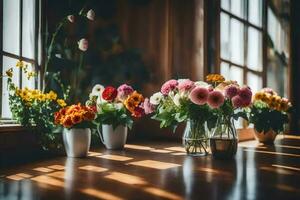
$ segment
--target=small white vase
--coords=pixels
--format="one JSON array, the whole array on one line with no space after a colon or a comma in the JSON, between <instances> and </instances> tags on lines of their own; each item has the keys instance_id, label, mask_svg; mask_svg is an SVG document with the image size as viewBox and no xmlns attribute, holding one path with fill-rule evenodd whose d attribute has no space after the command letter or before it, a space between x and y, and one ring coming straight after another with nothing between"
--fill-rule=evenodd
<instances>
[{"instance_id":1,"label":"small white vase","mask_svg":"<svg viewBox=\"0 0 300 200\"><path fill-rule=\"evenodd\" d=\"M100 138L102 142L108 150L109 149L113 150L116 149L123 149L127 139L127 127L125 126L120 125L114 129L112 125L104 125L106 124L102 125L102 130L99 130L101 128L98 128L98 131Z\"/></svg>"},{"instance_id":2,"label":"small white vase","mask_svg":"<svg viewBox=\"0 0 300 200\"><path fill-rule=\"evenodd\" d=\"M70 157L84 157L87 155L90 148L91 138L91 131L89 128L81 129L74 128L72 129L64 129L63 134L63 140L67 156Z\"/></svg>"}]
</instances>

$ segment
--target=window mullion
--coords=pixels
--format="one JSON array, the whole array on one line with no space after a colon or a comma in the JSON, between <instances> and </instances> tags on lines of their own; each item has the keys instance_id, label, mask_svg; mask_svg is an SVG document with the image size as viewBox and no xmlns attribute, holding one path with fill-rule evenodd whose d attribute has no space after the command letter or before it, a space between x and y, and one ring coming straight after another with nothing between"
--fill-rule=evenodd
<instances>
[{"instance_id":1,"label":"window mullion","mask_svg":"<svg viewBox=\"0 0 300 200\"><path fill-rule=\"evenodd\" d=\"M23 27L23 0L20 0L20 14L19 18L20 22L19 20L20 24L19 22L20 27L19 40L19 52L20 60L24 60L22 58L22 43ZM22 68L20 68L19 73L19 78L20 76L19 83L19 87L22 88L22 75L23 71Z\"/></svg>"}]
</instances>

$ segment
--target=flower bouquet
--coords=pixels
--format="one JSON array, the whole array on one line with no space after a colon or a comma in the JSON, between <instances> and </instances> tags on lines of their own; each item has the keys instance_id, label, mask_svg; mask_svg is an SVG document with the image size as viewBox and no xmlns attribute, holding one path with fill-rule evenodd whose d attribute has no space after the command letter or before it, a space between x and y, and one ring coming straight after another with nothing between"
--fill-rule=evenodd
<instances>
[{"instance_id":1,"label":"flower bouquet","mask_svg":"<svg viewBox=\"0 0 300 200\"><path fill-rule=\"evenodd\" d=\"M236 154L238 141L237 136L236 129L234 125L234 120L236 120L240 117L247 118L246 108L250 106L252 98L252 94L251 89L247 86L240 87L236 81L225 81L224 77L218 74L211 74L206 77L206 80L214 86L214 90L209 93L208 97L208 101L215 102L214 104L211 104L212 109L216 112L218 118L217 122L210 139L210 144L212 155L216 158L220 158L225 159L232 158Z\"/></svg>"},{"instance_id":2,"label":"flower bouquet","mask_svg":"<svg viewBox=\"0 0 300 200\"><path fill-rule=\"evenodd\" d=\"M109 149L119 149L123 148L127 138L127 128L131 129L133 124L133 118L138 118L142 117L145 113L144 106L144 97L130 86L125 84L122 85L117 88L110 86L104 87L98 84L99 85L95 85L93 89L89 99L86 103L88 105L97 107L97 116L95 121L98 125L98 130L102 143Z\"/></svg>"},{"instance_id":3,"label":"flower bouquet","mask_svg":"<svg viewBox=\"0 0 300 200\"><path fill-rule=\"evenodd\" d=\"M277 135L285 130L285 126L289 121L288 114L292 106L288 99L280 97L276 92L269 88L264 88L255 94L253 99L253 103L250 114L249 121L254 124L255 136L258 141L265 143L273 143Z\"/></svg>"},{"instance_id":4,"label":"flower bouquet","mask_svg":"<svg viewBox=\"0 0 300 200\"><path fill-rule=\"evenodd\" d=\"M164 83L161 88L161 91L156 93L151 96L149 102L146 98L144 105L146 113L155 113L152 117L154 119L160 121L160 127L171 127L175 131L179 123L186 122L186 126L183 137L183 144L188 154L195 155L207 155L209 146L208 142L209 136L209 131L216 125L217 116L212 108L219 106L220 102L213 99L208 99L209 94L213 92L212 86L204 82L198 81L199 82L194 82L188 79L180 79L178 80L170 80Z\"/></svg>"},{"instance_id":5,"label":"flower bouquet","mask_svg":"<svg viewBox=\"0 0 300 200\"><path fill-rule=\"evenodd\" d=\"M55 123L64 127L63 135L63 139L65 147L66 152L69 157L81 157L86 156L88 152L90 147L91 137L91 131L90 129L93 125L93 121L96 115L96 108L87 106L82 106L80 103L76 105L72 105L61 109L55 113Z\"/></svg>"},{"instance_id":6,"label":"flower bouquet","mask_svg":"<svg viewBox=\"0 0 300 200\"><path fill-rule=\"evenodd\" d=\"M54 123L54 113L66 105L65 101L63 99L59 99L56 93L53 91L46 93L36 89L30 89L26 87L23 89L18 88L13 82L12 78L13 76L13 68L10 68L6 73L7 78L7 82L9 93L9 103L10 109L12 113L12 118L14 119L23 126L30 129L34 132L38 134L40 144L43 149L48 150L56 150L62 147L60 135L55 132L56 127ZM27 76L28 80L35 76L35 73L28 70L26 65L23 61L19 61L16 66L23 69L22 70Z\"/></svg>"}]
</instances>

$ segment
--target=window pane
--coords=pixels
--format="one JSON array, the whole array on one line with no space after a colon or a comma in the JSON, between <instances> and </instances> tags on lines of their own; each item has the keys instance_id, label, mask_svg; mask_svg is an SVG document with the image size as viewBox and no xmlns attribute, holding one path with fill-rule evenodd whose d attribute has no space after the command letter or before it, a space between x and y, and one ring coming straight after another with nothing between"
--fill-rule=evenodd
<instances>
[{"instance_id":1,"label":"window pane","mask_svg":"<svg viewBox=\"0 0 300 200\"><path fill-rule=\"evenodd\" d=\"M2 97L2 112L1 117L4 118L11 118L12 116L9 107L9 102L8 100L9 94L7 86L7 79L5 76L2 80L2 92L3 90ZM13 78L13 82L18 86L19 86L19 73L20 73L18 68L14 67L16 65L17 61L18 60L8 57L4 56L3 59L3 72L1 73L5 74L5 73L9 68L13 67L13 74L14 74Z\"/></svg>"},{"instance_id":2,"label":"window pane","mask_svg":"<svg viewBox=\"0 0 300 200\"><path fill-rule=\"evenodd\" d=\"M244 9L246 4L246 0L231 0L231 13L239 17L244 18L245 14L245 9Z\"/></svg>"},{"instance_id":3,"label":"window pane","mask_svg":"<svg viewBox=\"0 0 300 200\"><path fill-rule=\"evenodd\" d=\"M229 10L230 6L230 0L221 0L221 7L226 10L229 11L231 10Z\"/></svg>"},{"instance_id":4,"label":"window pane","mask_svg":"<svg viewBox=\"0 0 300 200\"><path fill-rule=\"evenodd\" d=\"M243 33L244 29L244 25L239 21L235 19L231 19L231 28L232 32L231 30L230 40L231 59L231 62L241 65L244 65L244 37Z\"/></svg>"},{"instance_id":5,"label":"window pane","mask_svg":"<svg viewBox=\"0 0 300 200\"><path fill-rule=\"evenodd\" d=\"M262 0L250 0L249 3L248 12L249 22L253 24L261 27L262 23Z\"/></svg>"},{"instance_id":6,"label":"window pane","mask_svg":"<svg viewBox=\"0 0 300 200\"><path fill-rule=\"evenodd\" d=\"M262 33L259 31L251 27L249 27L248 30L248 54L247 58L248 68L258 71L262 71Z\"/></svg>"},{"instance_id":7,"label":"window pane","mask_svg":"<svg viewBox=\"0 0 300 200\"><path fill-rule=\"evenodd\" d=\"M35 33L34 29L35 31L35 0L23 0L23 27L22 39L23 37L22 46L22 55L25 57L33 59L34 57Z\"/></svg>"},{"instance_id":8,"label":"window pane","mask_svg":"<svg viewBox=\"0 0 300 200\"><path fill-rule=\"evenodd\" d=\"M225 59L229 60L229 55L230 51L229 47L229 34L230 34L229 30L230 26L229 21L230 19L228 15L224 13L221 13L221 33L220 31L221 39L220 37L221 43L221 56L224 60Z\"/></svg>"},{"instance_id":9,"label":"window pane","mask_svg":"<svg viewBox=\"0 0 300 200\"><path fill-rule=\"evenodd\" d=\"M250 72L248 72L247 75L247 80L248 84L247 85L251 88L253 93L255 93L261 89L262 87L262 77Z\"/></svg>"},{"instance_id":10,"label":"window pane","mask_svg":"<svg viewBox=\"0 0 300 200\"><path fill-rule=\"evenodd\" d=\"M221 75L223 75L224 76L226 80L230 80L230 68L228 63L222 62L221 65L220 69Z\"/></svg>"},{"instance_id":11,"label":"window pane","mask_svg":"<svg viewBox=\"0 0 300 200\"><path fill-rule=\"evenodd\" d=\"M239 85L243 85L244 81L243 80L243 69L240 68L235 66L231 66L230 69L230 80L234 80L238 82Z\"/></svg>"},{"instance_id":12,"label":"window pane","mask_svg":"<svg viewBox=\"0 0 300 200\"><path fill-rule=\"evenodd\" d=\"M32 77L28 79L28 77L23 71L22 76L22 88L28 87L26 88L34 89L35 87L35 77ZM34 68L31 63L26 63L28 67L27 68L28 72L30 72L34 71Z\"/></svg>"},{"instance_id":13,"label":"window pane","mask_svg":"<svg viewBox=\"0 0 300 200\"><path fill-rule=\"evenodd\" d=\"M20 4L19 0L3 0L3 49L4 51L15 54L19 54L19 37L20 29L19 24L20 26L19 20L20 14L19 16L20 11L19 6L20 8Z\"/></svg>"}]
</instances>

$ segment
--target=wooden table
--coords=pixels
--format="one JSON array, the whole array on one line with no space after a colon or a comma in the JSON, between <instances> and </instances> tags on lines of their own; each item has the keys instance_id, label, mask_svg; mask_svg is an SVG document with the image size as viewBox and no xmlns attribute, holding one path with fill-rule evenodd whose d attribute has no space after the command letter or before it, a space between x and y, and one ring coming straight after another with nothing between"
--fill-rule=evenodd
<instances>
[{"instance_id":1,"label":"wooden table","mask_svg":"<svg viewBox=\"0 0 300 200\"><path fill-rule=\"evenodd\" d=\"M47 199L51 200L62 199L80 199L84 200L95 199L136 199L140 200L155 199L279 199L283 200L290 199L300 199L300 137L294 136L285 136L286 138L277 140L274 146L263 146L254 141L240 143L236 158L230 161L214 160L211 156L201 157L191 157L186 155L180 143L152 142L126 145L126 149L122 151L109 151L102 148L91 151L88 157L83 159L75 159L63 157L56 158L7 169L1 169L0 176L0 199Z\"/></svg>"}]
</instances>

